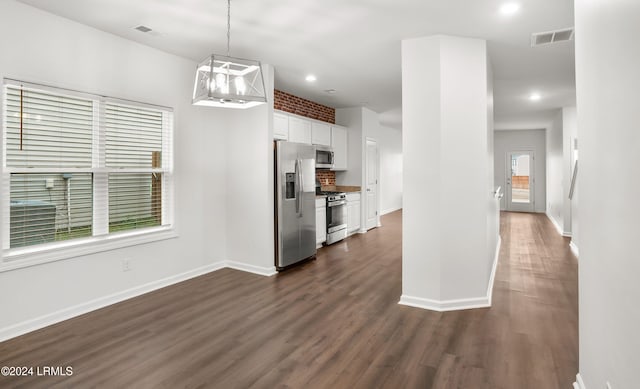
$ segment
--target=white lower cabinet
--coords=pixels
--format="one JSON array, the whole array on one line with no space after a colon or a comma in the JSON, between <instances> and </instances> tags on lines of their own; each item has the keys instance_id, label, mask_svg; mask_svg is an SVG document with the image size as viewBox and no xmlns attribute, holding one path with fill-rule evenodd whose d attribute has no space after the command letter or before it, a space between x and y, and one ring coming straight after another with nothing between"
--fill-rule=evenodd
<instances>
[{"instance_id":1,"label":"white lower cabinet","mask_svg":"<svg viewBox=\"0 0 640 389\"><path fill-rule=\"evenodd\" d=\"M326 240L326 200L323 196L322 198L316 198L316 244L317 248L321 247Z\"/></svg>"},{"instance_id":2,"label":"white lower cabinet","mask_svg":"<svg viewBox=\"0 0 640 389\"><path fill-rule=\"evenodd\" d=\"M361 211L361 196L360 192L354 192L350 193L347 193L347 230L348 236L356 232L360 229L361 223L360 217Z\"/></svg>"}]
</instances>

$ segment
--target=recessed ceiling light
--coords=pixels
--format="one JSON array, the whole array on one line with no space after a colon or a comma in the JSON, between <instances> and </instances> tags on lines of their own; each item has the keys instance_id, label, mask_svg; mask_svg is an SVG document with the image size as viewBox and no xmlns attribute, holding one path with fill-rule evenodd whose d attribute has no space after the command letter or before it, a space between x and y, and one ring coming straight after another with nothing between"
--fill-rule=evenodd
<instances>
[{"instance_id":1,"label":"recessed ceiling light","mask_svg":"<svg viewBox=\"0 0 640 389\"><path fill-rule=\"evenodd\" d=\"M311 75L307 75L305 79L308 82L315 82L317 79L315 75L309 74Z\"/></svg>"},{"instance_id":2,"label":"recessed ceiling light","mask_svg":"<svg viewBox=\"0 0 640 389\"><path fill-rule=\"evenodd\" d=\"M537 101L541 100L541 95L538 93L533 93L529 96L529 100L533 101Z\"/></svg>"},{"instance_id":3,"label":"recessed ceiling light","mask_svg":"<svg viewBox=\"0 0 640 389\"><path fill-rule=\"evenodd\" d=\"M504 3L500 8L500 13L504 15L512 15L516 13L520 10L520 4L514 2L510 2L508 3Z\"/></svg>"}]
</instances>

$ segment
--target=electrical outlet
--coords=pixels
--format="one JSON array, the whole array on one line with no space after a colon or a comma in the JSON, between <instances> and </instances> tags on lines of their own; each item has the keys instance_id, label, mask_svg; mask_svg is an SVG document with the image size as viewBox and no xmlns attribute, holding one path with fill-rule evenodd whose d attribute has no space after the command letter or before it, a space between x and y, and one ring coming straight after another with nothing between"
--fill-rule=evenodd
<instances>
[{"instance_id":1,"label":"electrical outlet","mask_svg":"<svg viewBox=\"0 0 640 389\"><path fill-rule=\"evenodd\" d=\"M123 259L122 262L122 271L125 272L130 271L131 269L130 263L130 259Z\"/></svg>"}]
</instances>

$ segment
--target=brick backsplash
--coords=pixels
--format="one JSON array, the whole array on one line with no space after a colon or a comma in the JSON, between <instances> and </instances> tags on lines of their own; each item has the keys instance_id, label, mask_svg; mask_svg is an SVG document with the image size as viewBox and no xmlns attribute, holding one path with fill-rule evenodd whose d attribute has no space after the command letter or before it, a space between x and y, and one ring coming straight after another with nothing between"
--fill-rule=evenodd
<instances>
[{"instance_id":1,"label":"brick backsplash","mask_svg":"<svg viewBox=\"0 0 640 389\"><path fill-rule=\"evenodd\" d=\"M336 178L335 173L334 171L324 170L317 170L316 173L316 179L320 182L321 186L325 187L329 186L334 187L336 186Z\"/></svg>"},{"instance_id":2,"label":"brick backsplash","mask_svg":"<svg viewBox=\"0 0 640 389\"><path fill-rule=\"evenodd\" d=\"M330 107L319 104L278 90L274 90L274 109L295 114L306 117L330 123L335 125L335 109Z\"/></svg>"}]
</instances>

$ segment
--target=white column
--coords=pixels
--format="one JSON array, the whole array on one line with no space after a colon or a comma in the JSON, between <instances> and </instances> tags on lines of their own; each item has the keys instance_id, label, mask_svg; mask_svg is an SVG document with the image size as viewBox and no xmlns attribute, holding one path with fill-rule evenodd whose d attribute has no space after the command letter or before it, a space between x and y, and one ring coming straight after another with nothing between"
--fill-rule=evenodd
<instances>
[{"instance_id":1,"label":"white column","mask_svg":"<svg viewBox=\"0 0 640 389\"><path fill-rule=\"evenodd\" d=\"M640 281L640 256L638 252L640 217L640 181L637 176L640 163L640 46L640 2L636 0L575 0L576 38L576 81L579 164L577 183L580 200L578 205L580 236L579 280L580 372L586 388L605 388L608 381L613 389L639 387L640 345Z\"/></svg>"},{"instance_id":2,"label":"white column","mask_svg":"<svg viewBox=\"0 0 640 389\"><path fill-rule=\"evenodd\" d=\"M492 89L485 41L481 40L446 36L435 36L402 41L404 210L403 215L403 293L400 303L435 310L450 310L491 305L489 289L497 242L497 202L493 198L493 136Z\"/></svg>"}]
</instances>

